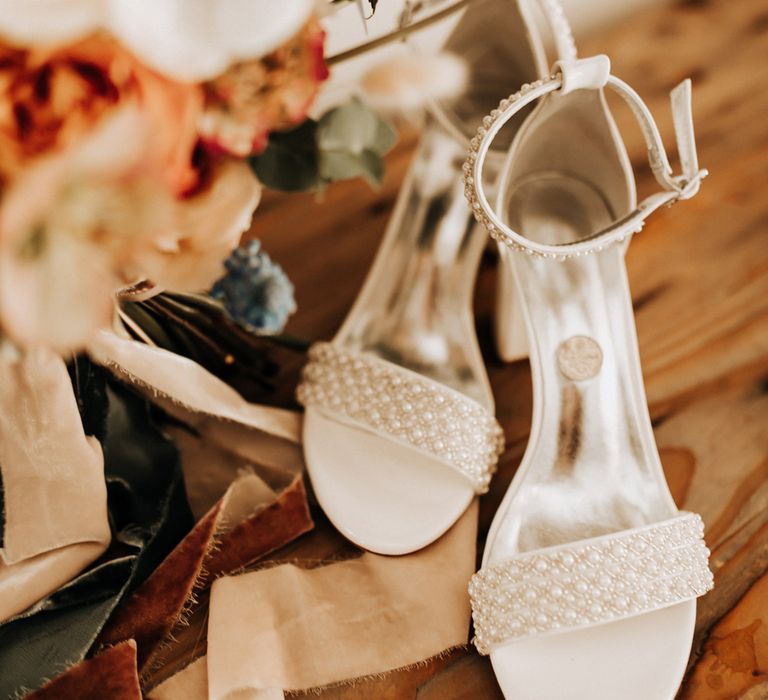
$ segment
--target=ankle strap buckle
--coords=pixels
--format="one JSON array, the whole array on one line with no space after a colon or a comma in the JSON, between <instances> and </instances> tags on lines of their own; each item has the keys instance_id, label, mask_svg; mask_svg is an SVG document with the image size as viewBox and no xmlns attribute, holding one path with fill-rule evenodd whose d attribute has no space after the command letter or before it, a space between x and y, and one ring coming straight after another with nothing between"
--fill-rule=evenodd
<instances>
[{"instance_id":1,"label":"ankle strap buckle","mask_svg":"<svg viewBox=\"0 0 768 700\"><path fill-rule=\"evenodd\" d=\"M676 190L675 195L667 204L668 207L679 201L690 199L697 194L700 188L702 180L706 178L709 174L708 169L699 169L692 178L688 179L682 177L674 178L680 182Z\"/></svg>"}]
</instances>

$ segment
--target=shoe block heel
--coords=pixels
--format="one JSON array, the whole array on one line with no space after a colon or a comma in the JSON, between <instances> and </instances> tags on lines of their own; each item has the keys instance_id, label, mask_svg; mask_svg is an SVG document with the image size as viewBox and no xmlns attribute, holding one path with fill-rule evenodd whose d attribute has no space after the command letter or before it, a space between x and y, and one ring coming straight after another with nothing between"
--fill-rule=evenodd
<instances>
[{"instance_id":1,"label":"shoe block heel","mask_svg":"<svg viewBox=\"0 0 768 700\"><path fill-rule=\"evenodd\" d=\"M509 252L502 247L499 251L496 291L496 301L494 319L494 334L497 353L501 360L507 363L518 361L527 358L529 354L527 334L524 313L519 301L511 265L505 261Z\"/></svg>"}]
</instances>

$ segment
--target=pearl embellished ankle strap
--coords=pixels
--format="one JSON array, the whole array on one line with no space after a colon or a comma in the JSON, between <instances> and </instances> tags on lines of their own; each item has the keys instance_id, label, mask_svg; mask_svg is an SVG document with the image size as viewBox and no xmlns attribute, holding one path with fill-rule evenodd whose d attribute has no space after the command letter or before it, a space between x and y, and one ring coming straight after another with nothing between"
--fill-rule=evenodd
<instances>
[{"instance_id":1,"label":"pearl embellished ankle strap","mask_svg":"<svg viewBox=\"0 0 768 700\"><path fill-rule=\"evenodd\" d=\"M310 360L303 372L302 381L297 390L297 398L304 406L318 408L337 417L397 440L434 456L458 471L470 481L478 494L486 491L504 445L503 431L492 414L476 401L442 384L368 353L351 352L331 343L315 343L309 353Z\"/></svg>"},{"instance_id":2,"label":"pearl embellished ankle strap","mask_svg":"<svg viewBox=\"0 0 768 700\"><path fill-rule=\"evenodd\" d=\"M539 4L544 16L550 27L555 46L555 50L559 60L571 60L576 59L577 53L575 42L571 28L562 6L560 0L539 0Z\"/></svg>"},{"instance_id":3,"label":"pearl embellished ankle strap","mask_svg":"<svg viewBox=\"0 0 768 700\"><path fill-rule=\"evenodd\" d=\"M645 219L658 208L695 195L708 171L698 168L691 110L691 81L686 79L671 92L672 111L678 148L683 171L681 175L674 175L656 124L647 106L631 87L610 73L610 61L604 55L586 59L564 60L555 64L556 72L547 78L523 86L520 91L503 100L484 120L471 142L467 162L463 165L465 193L476 219L485 226L491 237L513 249L532 255L561 260L601 250L607 245L621 241L642 229ZM647 145L651 169L662 190L645 198L633 212L607 228L585 239L565 244L543 244L529 239L509 227L489 204L483 185L483 167L492 142L502 127L525 106L544 96L562 94L578 89L599 89L608 86L626 101L641 126Z\"/></svg>"},{"instance_id":4,"label":"pearl embellished ankle strap","mask_svg":"<svg viewBox=\"0 0 768 700\"><path fill-rule=\"evenodd\" d=\"M672 519L647 526L573 543L521 554L495 565L482 569L472 577L469 587L476 635L474 642L481 654L489 654L495 646L523 637L589 627L667 607L702 595L713 587L713 578L708 566L709 551L703 540L703 524L698 514L681 513Z\"/></svg>"}]
</instances>

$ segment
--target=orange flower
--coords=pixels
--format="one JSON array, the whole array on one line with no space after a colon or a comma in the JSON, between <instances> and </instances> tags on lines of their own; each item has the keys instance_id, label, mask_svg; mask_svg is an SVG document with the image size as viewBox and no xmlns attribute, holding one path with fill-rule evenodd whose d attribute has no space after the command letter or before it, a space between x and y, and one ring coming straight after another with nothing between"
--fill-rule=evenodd
<instances>
[{"instance_id":1,"label":"orange flower","mask_svg":"<svg viewBox=\"0 0 768 700\"><path fill-rule=\"evenodd\" d=\"M239 156L245 156L262 151L266 146L269 132L291 128L304 120L321 82L329 76L323 57L324 33L317 19L311 19L296 36L276 50L258 60L239 63L232 66L220 76L205 84L205 111L201 125L201 135L210 148Z\"/></svg>"},{"instance_id":2,"label":"orange flower","mask_svg":"<svg viewBox=\"0 0 768 700\"><path fill-rule=\"evenodd\" d=\"M141 167L160 179L174 195L182 193L197 185L197 175L192 164L192 153L197 140L197 126L202 108L202 90L197 86L175 82L145 67L114 40L104 35L95 35L70 46L44 49L20 49L0 45L0 184L7 184L36 158L62 152L87 136L113 109L131 103L145 114L154 127L148 150L150 157L141 163Z\"/></svg>"},{"instance_id":3,"label":"orange flower","mask_svg":"<svg viewBox=\"0 0 768 700\"><path fill-rule=\"evenodd\" d=\"M126 268L136 255L173 227L173 207L176 201L154 178L142 177L142 162L151 128L133 105L110 111L87 136L66 147L36 158L4 188L0 213L0 330L22 347L43 345L63 352L80 346L96 328L110 320L113 291L126 281Z\"/></svg>"},{"instance_id":4,"label":"orange flower","mask_svg":"<svg viewBox=\"0 0 768 700\"><path fill-rule=\"evenodd\" d=\"M203 291L223 274L223 262L248 226L260 195L260 187L246 163L224 158L213 164L204 185L192 196L177 198L135 169L145 154L144 142L150 128L140 112L128 106L109 114L88 137L58 154L38 159L4 192L0 214L0 331L21 346L45 346L64 352L83 346L97 329L109 322L115 289L147 277L159 285L182 291Z\"/></svg>"}]
</instances>

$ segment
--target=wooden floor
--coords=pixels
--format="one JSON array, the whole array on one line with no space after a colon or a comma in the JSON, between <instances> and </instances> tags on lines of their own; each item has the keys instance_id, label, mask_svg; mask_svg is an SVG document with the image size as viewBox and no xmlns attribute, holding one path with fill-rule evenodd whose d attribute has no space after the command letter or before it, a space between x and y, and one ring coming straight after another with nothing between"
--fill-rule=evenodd
<instances>
[{"instance_id":1,"label":"wooden floor","mask_svg":"<svg viewBox=\"0 0 768 700\"><path fill-rule=\"evenodd\" d=\"M712 172L698 197L657 214L631 245L627 260L633 293L648 400L665 469L678 505L704 515L717 588L701 601L691 668L679 696L687 699L768 698L768 3L764 0L687 0L672 7L657 10L581 46L582 56L603 51L611 56L615 73L635 86L657 116L670 151L674 148L666 93L682 78L693 76L696 126L701 164ZM299 309L288 330L309 339L331 338L354 298L373 257L412 151L414 139L406 137L388 158L388 175L377 194L359 181L330 187L322 204L305 195L267 197L258 211L253 232L296 283ZM483 535L524 450L529 429L531 394L528 362L502 365L489 342L495 263L490 252L483 260L477 286L477 324L507 441L500 475L482 502L481 531ZM459 651L427 666L320 693L322 698L360 698L481 699L501 697L488 663L472 651ZM347 546L320 517L319 530L299 546L322 557ZM640 133L634 125L624 131L642 192L651 186ZM628 115L620 113L620 124L629 125Z\"/></svg>"}]
</instances>

